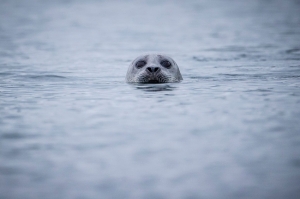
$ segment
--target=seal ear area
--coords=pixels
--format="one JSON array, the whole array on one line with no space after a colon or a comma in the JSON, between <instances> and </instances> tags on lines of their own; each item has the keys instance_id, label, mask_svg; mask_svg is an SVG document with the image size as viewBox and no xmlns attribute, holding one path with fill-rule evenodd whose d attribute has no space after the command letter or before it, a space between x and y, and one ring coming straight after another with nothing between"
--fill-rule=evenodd
<instances>
[{"instance_id":1,"label":"seal ear area","mask_svg":"<svg viewBox=\"0 0 300 199\"><path fill-rule=\"evenodd\" d=\"M177 76L178 82L182 81L183 80L179 67L175 61L171 58L170 57L170 62L174 64L172 65L174 69L175 67L175 69L177 72Z\"/></svg>"},{"instance_id":2,"label":"seal ear area","mask_svg":"<svg viewBox=\"0 0 300 199\"><path fill-rule=\"evenodd\" d=\"M178 80L181 81L183 80L182 76L178 68Z\"/></svg>"}]
</instances>

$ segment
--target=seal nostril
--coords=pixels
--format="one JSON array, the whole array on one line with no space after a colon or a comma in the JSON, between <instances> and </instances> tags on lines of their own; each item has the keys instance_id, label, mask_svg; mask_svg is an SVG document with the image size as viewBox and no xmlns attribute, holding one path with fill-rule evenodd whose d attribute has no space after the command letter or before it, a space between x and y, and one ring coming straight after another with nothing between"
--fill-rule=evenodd
<instances>
[{"instance_id":1,"label":"seal nostril","mask_svg":"<svg viewBox=\"0 0 300 199\"><path fill-rule=\"evenodd\" d=\"M152 72L152 67L147 67L146 70L150 72Z\"/></svg>"},{"instance_id":2,"label":"seal nostril","mask_svg":"<svg viewBox=\"0 0 300 199\"><path fill-rule=\"evenodd\" d=\"M160 68L158 67L147 67L146 70L152 73L154 73L160 70Z\"/></svg>"}]
</instances>

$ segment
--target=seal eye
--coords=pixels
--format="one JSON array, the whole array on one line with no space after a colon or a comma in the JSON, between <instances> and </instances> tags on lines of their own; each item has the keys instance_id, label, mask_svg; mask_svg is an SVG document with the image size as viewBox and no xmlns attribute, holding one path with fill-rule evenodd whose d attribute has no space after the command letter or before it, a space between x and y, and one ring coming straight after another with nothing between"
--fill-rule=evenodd
<instances>
[{"instance_id":1,"label":"seal eye","mask_svg":"<svg viewBox=\"0 0 300 199\"><path fill-rule=\"evenodd\" d=\"M136 62L135 66L138 68L141 68L146 65L146 62L144 61L140 61Z\"/></svg>"},{"instance_id":2,"label":"seal eye","mask_svg":"<svg viewBox=\"0 0 300 199\"><path fill-rule=\"evenodd\" d=\"M170 68L172 64L167 60L163 60L160 64L164 67L166 68Z\"/></svg>"}]
</instances>

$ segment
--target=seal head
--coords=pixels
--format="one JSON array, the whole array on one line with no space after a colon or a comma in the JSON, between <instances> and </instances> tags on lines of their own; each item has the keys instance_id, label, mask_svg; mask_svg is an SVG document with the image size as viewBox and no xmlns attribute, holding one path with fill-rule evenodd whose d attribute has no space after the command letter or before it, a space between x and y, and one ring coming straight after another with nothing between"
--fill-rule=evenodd
<instances>
[{"instance_id":1,"label":"seal head","mask_svg":"<svg viewBox=\"0 0 300 199\"><path fill-rule=\"evenodd\" d=\"M133 61L130 65L127 72L126 79L127 83L164 83L179 82L183 79L181 74L179 68L173 59L164 55L152 54L150 55L146 55L140 56Z\"/></svg>"}]
</instances>

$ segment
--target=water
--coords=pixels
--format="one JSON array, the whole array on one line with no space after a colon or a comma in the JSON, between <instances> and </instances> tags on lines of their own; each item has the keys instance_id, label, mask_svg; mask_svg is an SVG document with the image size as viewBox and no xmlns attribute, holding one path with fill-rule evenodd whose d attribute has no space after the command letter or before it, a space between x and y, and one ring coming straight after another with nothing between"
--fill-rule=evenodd
<instances>
[{"instance_id":1,"label":"water","mask_svg":"<svg viewBox=\"0 0 300 199\"><path fill-rule=\"evenodd\" d=\"M237 1L206 0L200 1L76 1L0 0L0 199L109 198L149 198L153 199L172 198L188 199L209 198L273 198L299 199L300 192L300 1L281 1ZM179 64L184 81L180 83L153 85L131 85L125 83L125 75L131 60L144 53L164 53L170 55Z\"/></svg>"}]
</instances>

